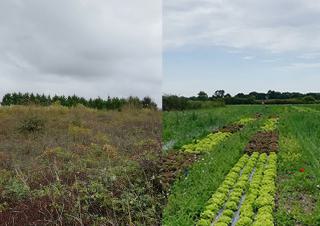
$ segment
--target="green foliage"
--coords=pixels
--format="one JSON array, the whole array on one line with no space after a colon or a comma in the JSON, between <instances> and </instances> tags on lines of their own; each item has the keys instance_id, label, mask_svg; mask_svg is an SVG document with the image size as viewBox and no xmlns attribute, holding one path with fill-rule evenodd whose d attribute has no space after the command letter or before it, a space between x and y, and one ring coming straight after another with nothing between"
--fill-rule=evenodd
<instances>
[{"instance_id":1,"label":"green foliage","mask_svg":"<svg viewBox=\"0 0 320 226\"><path fill-rule=\"evenodd\" d=\"M218 221L217 223L224 223L229 224L231 222L232 218L228 216L221 216Z\"/></svg>"},{"instance_id":2,"label":"green foliage","mask_svg":"<svg viewBox=\"0 0 320 226\"><path fill-rule=\"evenodd\" d=\"M249 155L243 155L242 150L245 145L253 134L260 126L259 124L253 123L242 129L241 133L236 133L229 137L227 142L222 142L221 144L217 145L214 152L209 152L203 155L203 160L195 163L189 171L187 178L177 181L172 188L171 193L168 199L168 203L164 211L163 218L163 225L192 225L196 223L194 219L197 219L206 209L216 213L226 201L227 194L223 194L229 191L239 176L236 176L237 172L239 173L249 159ZM205 180L203 179L205 174Z\"/></svg>"},{"instance_id":3,"label":"green foliage","mask_svg":"<svg viewBox=\"0 0 320 226\"><path fill-rule=\"evenodd\" d=\"M236 225L251 225L252 221L255 224L259 224L259 219L254 217L256 214L256 210L258 210L258 215L261 215L267 212L272 215L274 203L274 198L275 188L274 184L276 167L276 161L277 157L275 153L271 152L267 160L266 152L260 155L256 165L255 173L254 173L250 184L244 201L240 209L240 217ZM273 219L270 220L273 222Z\"/></svg>"},{"instance_id":4,"label":"green foliage","mask_svg":"<svg viewBox=\"0 0 320 226\"><path fill-rule=\"evenodd\" d=\"M197 226L211 226L211 221L206 219L202 219L198 221L196 225Z\"/></svg>"},{"instance_id":5,"label":"green foliage","mask_svg":"<svg viewBox=\"0 0 320 226\"><path fill-rule=\"evenodd\" d=\"M166 95L162 97L162 106L164 111L172 111L176 110L180 111L185 110L198 109L213 108L222 107L225 105L223 100L221 99L209 99L207 95L204 93L200 93L199 97L190 99L185 97L181 97L174 95Z\"/></svg>"},{"instance_id":6,"label":"green foliage","mask_svg":"<svg viewBox=\"0 0 320 226\"><path fill-rule=\"evenodd\" d=\"M75 107L79 105L85 106L90 108L103 109L119 109L126 105L133 106L139 108L152 108L152 109L157 107L156 103L152 101L151 97L145 97L141 100L137 97L120 98L117 97L113 98L108 97L108 99L104 100L99 97L98 98L86 100L85 98L79 97L75 95L66 97L64 96L59 96L55 95L54 97L44 95L24 93L25 94L19 93L11 93L4 95L2 100L1 105L5 106L16 105L39 105L43 106L58 105L69 107Z\"/></svg>"},{"instance_id":7,"label":"green foliage","mask_svg":"<svg viewBox=\"0 0 320 226\"><path fill-rule=\"evenodd\" d=\"M28 134L31 133L38 133L44 130L45 126L45 121L37 116L33 116L26 118L21 121L19 126L18 129L19 132Z\"/></svg>"},{"instance_id":8,"label":"green foliage","mask_svg":"<svg viewBox=\"0 0 320 226\"><path fill-rule=\"evenodd\" d=\"M244 108L241 106L228 106L223 108L207 109L196 110L182 111L163 112L163 149L166 150L175 149L179 149L185 144L191 143L195 139L200 139L208 135L214 130L235 122L240 120L240 118L248 118L257 112L261 111L265 108L262 106L251 106ZM269 108L264 111L270 111L273 109Z\"/></svg>"},{"instance_id":9,"label":"green foliage","mask_svg":"<svg viewBox=\"0 0 320 226\"><path fill-rule=\"evenodd\" d=\"M8 182L4 187L5 188L1 195L8 198L20 200L26 197L29 193L30 188L24 183L20 180L16 178L12 177L14 178L10 178Z\"/></svg>"},{"instance_id":10,"label":"green foliage","mask_svg":"<svg viewBox=\"0 0 320 226\"><path fill-rule=\"evenodd\" d=\"M274 131L277 127L278 122L278 118L269 118L266 122L264 126L261 129L268 132L269 131Z\"/></svg>"},{"instance_id":11,"label":"green foliage","mask_svg":"<svg viewBox=\"0 0 320 226\"><path fill-rule=\"evenodd\" d=\"M208 135L204 138L199 140L194 140L194 142L190 144L184 145L182 146L182 150L189 153L198 153L206 151L210 151L218 144L225 139L231 135L231 133L223 132L216 132L218 133L213 133Z\"/></svg>"},{"instance_id":12,"label":"green foliage","mask_svg":"<svg viewBox=\"0 0 320 226\"><path fill-rule=\"evenodd\" d=\"M269 131L279 128L280 138L280 150L278 155L272 152L268 158L265 154L261 154L255 167L257 167L250 184L247 188L246 197L240 208L240 218L237 225L293 225L297 224L310 225L318 225L320 213L319 197L320 171L318 148L320 133L320 117L318 105L297 107L285 106L271 106L267 105L260 109L256 106L242 106L243 112L254 109L266 116L273 115L279 115L279 122L268 122L264 128ZM227 193L233 184L234 175L223 183L218 174L221 165L216 164L216 169L210 173L206 170L201 174L196 174L200 178L205 175L206 179L215 176L216 181L215 186L211 186L211 193L201 188L207 182L200 179L196 180L192 173L187 176L186 182L179 182L173 187L174 198L169 197L169 204L172 218L169 219L167 209L164 215L168 225L193 225L198 216L202 219L201 212L208 210L215 212L221 210L217 204L208 204L209 200L216 202L227 201L228 197L222 196L211 198L213 192ZM205 137L210 130L206 134L194 133L194 128L199 128L199 131L204 131L209 122L203 125L193 126L190 119L183 121L182 114L178 113L175 123L171 124L173 132L168 134L181 134L168 140L176 139L180 142L183 138L188 143L195 137ZM278 207L274 213L274 193L278 191ZM223 141L224 150L230 155L230 146ZM219 152L220 143L214 153L218 154L217 158L221 159ZM237 194L229 197L235 202ZM242 188L244 184L242 179L241 182L238 189ZM226 106L226 117L229 117L227 111L230 106ZM198 113L195 122L201 119ZM227 140L232 143L233 135ZM238 116L248 117L239 112ZM304 172L299 172L300 168L304 168ZM184 183L185 186L176 186ZM197 197L193 200L190 196ZM277 187L274 185L277 179ZM173 200L177 201L174 206ZM218 112L219 108L213 111ZM235 118L231 121L239 120ZM204 165L201 169L206 169ZM209 214L211 219L213 214Z\"/></svg>"},{"instance_id":13,"label":"green foliage","mask_svg":"<svg viewBox=\"0 0 320 226\"><path fill-rule=\"evenodd\" d=\"M241 119L237 122L235 123L242 125L247 125L247 124L252 122L256 120L253 118L243 118Z\"/></svg>"},{"instance_id":14,"label":"green foliage","mask_svg":"<svg viewBox=\"0 0 320 226\"><path fill-rule=\"evenodd\" d=\"M315 97L311 96L312 95L308 95L304 97L303 96L303 101L306 103L314 103L316 101Z\"/></svg>"},{"instance_id":15,"label":"green foliage","mask_svg":"<svg viewBox=\"0 0 320 226\"><path fill-rule=\"evenodd\" d=\"M251 155L250 159L247 154L243 155L240 159L230 171L221 185L212 196L207 203L206 210L200 215L200 219L208 219L212 221L216 216L219 210L224 206L224 208L221 216L216 223L230 223L235 212L238 208L239 203L242 195L246 190L247 186L249 183L249 177L257 161L259 154L256 152ZM211 208L212 205L215 208ZM219 188L223 187L223 189ZM225 189L225 187L229 189Z\"/></svg>"},{"instance_id":16,"label":"green foliage","mask_svg":"<svg viewBox=\"0 0 320 226\"><path fill-rule=\"evenodd\" d=\"M252 220L251 218L247 217L243 217L241 218L237 221L236 226L246 226L251 225L253 221Z\"/></svg>"},{"instance_id":17,"label":"green foliage","mask_svg":"<svg viewBox=\"0 0 320 226\"><path fill-rule=\"evenodd\" d=\"M277 211L275 217L277 225L289 226L298 224L303 225L320 225L320 195L319 191L320 179L320 161L318 145L320 141L320 124L319 105L306 105L304 106L291 106L279 116L285 118L284 122L279 124L280 140L280 149L278 155L278 173L277 184L278 202ZM299 172L299 168L304 168L304 172Z\"/></svg>"},{"instance_id":18,"label":"green foliage","mask_svg":"<svg viewBox=\"0 0 320 226\"><path fill-rule=\"evenodd\" d=\"M245 105L254 104L294 104L317 103L320 99L320 93L308 93L304 94L296 92L279 92L270 90L266 93L250 92L249 94L239 93L233 96L229 94L225 94L225 90L216 90L211 98L203 91L199 91L198 96L188 97L178 97L174 95L169 95L163 96L163 100L165 101L171 97L175 97L177 99L182 99L186 102L190 100L198 100L202 101L213 100L223 100L226 104L230 105L234 105L247 104Z\"/></svg>"}]
</instances>

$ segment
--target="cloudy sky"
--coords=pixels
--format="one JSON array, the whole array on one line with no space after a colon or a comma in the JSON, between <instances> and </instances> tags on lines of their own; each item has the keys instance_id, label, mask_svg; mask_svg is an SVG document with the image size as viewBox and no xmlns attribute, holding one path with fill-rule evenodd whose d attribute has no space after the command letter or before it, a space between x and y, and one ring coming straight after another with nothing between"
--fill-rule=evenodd
<instances>
[{"instance_id":1,"label":"cloudy sky","mask_svg":"<svg viewBox=\"0 0 320 226\"><path fill-rule=\"evenodd\" d=\"M163 93L184 95L188 96L196 95L199 90L207 91L211 96L216 89L224 89L233 95L239 92L266 91L273 89L280 91L297 91L301 92L320 91L320 1L309 0L179 0L164 0L164 55L163 70L164 74Z\"/></svg>"},{"instance_id":2,"label":"cloudy sky","mask_svg":"<svg viewBox=\"0 0 320 226\"><path fill-rule=\"evenodd\" d=\"M127 96L132 95L141 97L149 95L159 103L160 99L162 73L161 69L162 33L162 11L161 0L121 0L22 0L0 0L0 98L4 93L16 91L66 95L76 94L87 97Z\"/></svg>"}]
</instances>

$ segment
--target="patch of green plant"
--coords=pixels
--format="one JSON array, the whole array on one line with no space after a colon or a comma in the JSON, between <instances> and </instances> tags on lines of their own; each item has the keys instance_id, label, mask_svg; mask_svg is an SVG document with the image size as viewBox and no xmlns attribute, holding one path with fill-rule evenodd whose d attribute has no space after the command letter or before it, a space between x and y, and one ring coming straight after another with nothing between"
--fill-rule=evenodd
<instances>
[{"instance_id":1,"label":"patch of green plant","mask_svg":"<svg viewBox=\"0 0 320 226\"><path fill-rule=\"evenodd\" d=\"M249 118L244 118L240 119L237 123L236 121L236 124L245 125L246 125L256 120L257 119L253 118L247 117Z\"/></svg>"},{"instance_id":2,"label":"patch of green plant","mask_svg":"<svg viewBox=\"0 0 320 226\"><path fill-rule=\"evenodd\" d=\"M264 131L270 132L268 131L274 131L277 127L278 122L278 118L271 118L267 119L267 120L264 126L263 126L260 128Z\"/></svg>"},{"instance_id":3,"label":"patch of green plant","mask_svg":"<svg viewBox=\"0 0 320 226\"><path fill-rule=\"evenodd\" d=\"M270 187L274 187L274 183L276 166L276 157L275 153L271 153L268 159L266 153L262 153L257 162L255 171L252 178L248 191L246 192L246 196L240 208L240 217L236 224L238 226L247 225L252 223L259 224L259 220L257 223L256 213L257 208L259 213L264 213L266 205L270 204L272 214L273 209L272 207L274 202L274 189L267 189ZM270 185L272 182L273 186Z\"/></svg>"},{"instance_id":4,"label":"patch of green plant","mask_svg":"<svg viewBox=\"0 0 320 226\"><path fill-rule=\"evenodd\" d=\"M44 130L45 126L45 121L37 116L33 116L22 120L19 125L18 127L18 131L21 133L27 134L32 133L38 133Z\"/></svg>"},{"instance_id":5,"label":"patch of green plant","mask_svg":"<svg viewBox=\"0 0 320 226\"><path fill-rule=\"evenodd\" d=\"M197 110L179 111L163 112L163 149L166 150L175 149L179 149L185 144L192 143L192 140L201 138L206 136L214 130L220 128L225 125L232 123L239 120L241 118L248 118L257 112L268 112L273 109L270 107L266 108L260 105L253 105L251 106L227 106L223 108L205 109Z\"/></svg>"},{"instance_id":6,"label":"patch of green plant","mask_svg":"<svg viewBox=\"0 0 320 226\"><path fill-rule=\"evenodd\" d=\"M203 152L210 151L218 144L225 139L231 135L231 133L225 132L219 132L215 133L212 133L206 136L205 138L198 140L197 139L193 141L193 143L185 145L182 146L182 151L190 153L199 153Z\"/></svg>"},{"instance_id":7,"label":"patch of green plant","mask_svg":"<svg viewBox=\"0 0 320 226\"><path fill-rule=\"evenodd\" d=\"M5 186L4 185L4 190L1 195L5 197L7 197L11 199L15 199L20 200L25 198L29 195L30 189L24 182L14 177L12 179L11 177Z\"/></svg>"}]
</instances>

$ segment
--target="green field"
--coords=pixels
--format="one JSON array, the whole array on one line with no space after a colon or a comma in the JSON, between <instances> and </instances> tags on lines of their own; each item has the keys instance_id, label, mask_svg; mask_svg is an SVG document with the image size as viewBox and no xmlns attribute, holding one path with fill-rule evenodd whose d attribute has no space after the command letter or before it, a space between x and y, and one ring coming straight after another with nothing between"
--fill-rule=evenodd
<instances>
[{"instance_id":1,"label":"green field","mask_svg":"<svg viewBox=\"0 0 320 226\"><path fill-rule=\"evenodd\" d=\"M262 116L245 125L240 131L236 132L212 146L207 151L202 153L198 161L192 164L189 168L188 173L176 180L171 189L166 206L163 213L163 225L212 225L255 225L320 225L320 150L319 146L320 138L320 105L289 105L273 106L254 105L250 106L230 106L212 109L164 113L164 152L175 153L183 152L184 145L192 143L197 145L213 131L229 124L233 124L244 118L255 117L258 112ZM276 160L269 166L262 155L253 161L251 168L242 170L248 174L236 176L232 169L247 150L256 148L258 152L266 152L268 160L271 154L263 148L269 138L274 142L269 149L276 154ZM252 139L257 139L263 146L256 146ZM275 124L271 122L270 117L278 119ZM259 140L262 135L267 141ZM277 172L268 174L271 169ZM265 172L261 169L270 169Z\"/></svg>"},{"instance_id":2,"label":"green field","mask_svg":"<svg viewBox=\"0 0 320 226\"><path fill-rule=\"evenodd\" d=\"M181 111L164 112L163 121L163 135L164 149L166 150L172 148L179 148L183 145L191 141L192 139L202 137L206 135L213 130L222 126L226 124L237 120L243 117L251 116L258 112L263 111L269 111L269 108L264 108L266 107L259 105L261 106L247 107L237 106L216 108L215 110L208 109L198 110L194 110L179 112Z\"/></svg>"}]
</instances>

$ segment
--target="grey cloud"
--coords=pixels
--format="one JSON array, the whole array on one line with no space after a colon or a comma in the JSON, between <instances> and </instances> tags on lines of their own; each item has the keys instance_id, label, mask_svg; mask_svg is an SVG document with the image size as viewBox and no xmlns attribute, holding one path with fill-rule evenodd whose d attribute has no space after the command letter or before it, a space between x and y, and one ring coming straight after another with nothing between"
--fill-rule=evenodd
<instances>
[{"instance_id":1,"label":"grey cloud","mask_svg":"<svg viewBox=\"0 0 320 226\"><path fill-rule=\"evenodd\" d=\"M133 1L129 0L122 1L110 0L57 0L53 1L45 0L2 0L0 4L0 76L6 86L1 94L8 90L30 90L38 91L43 84L45 90L54 91L53 87L61 92L76 92L80 95L84 94L88 96L104 96L108 93L114 95L136 95L140 96L149 95L159 100L160 94L162 37L161 8L161 0L137 0ZM123 86L127 81L132 85ZM60 81L60 86L52 81ZM76 83L78 87L71 86Z\"/></svg>"}]
</instances>

